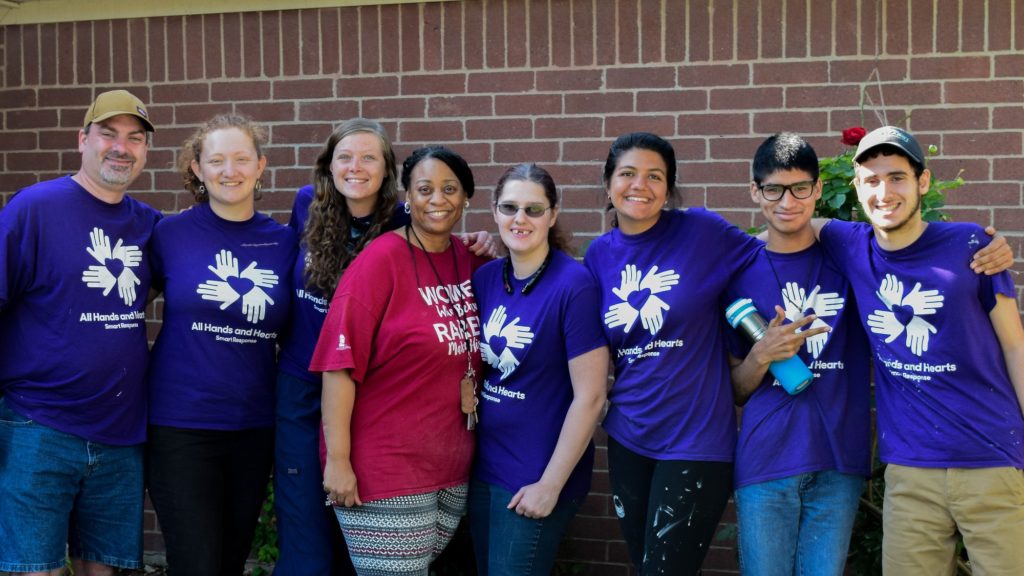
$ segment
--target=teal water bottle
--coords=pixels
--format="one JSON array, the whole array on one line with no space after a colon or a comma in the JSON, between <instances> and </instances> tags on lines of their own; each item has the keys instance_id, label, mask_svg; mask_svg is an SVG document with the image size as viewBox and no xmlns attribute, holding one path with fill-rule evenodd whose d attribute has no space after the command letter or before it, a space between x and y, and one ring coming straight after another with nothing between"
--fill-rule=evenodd
<instances>
[{"instance_id":1,"label":"teal water bottle","mask_svg":"<svg viewBox=\"0 0 1024 576\"><path fill-rule=\"evenodd\" d=\"M759 314L749 298L739 298L728 306L725 312L727 320L732 327L739 330L747 336L751 343L755 343L763 338L768 328L768 324L763 317ZM797 354L785 360L772 362L769 367L770 372L790 395L795 395L801 392L813 381L814 375Z\"/></svg>"}]
</instances>

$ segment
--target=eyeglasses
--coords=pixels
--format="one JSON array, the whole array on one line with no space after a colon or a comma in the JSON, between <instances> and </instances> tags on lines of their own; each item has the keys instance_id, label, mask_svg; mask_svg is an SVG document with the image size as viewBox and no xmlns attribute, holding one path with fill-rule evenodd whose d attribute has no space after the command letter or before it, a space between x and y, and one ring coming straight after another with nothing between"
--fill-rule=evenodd
<instances>
[{"instance_id":1,"label":"eyeglasses","mask_svg":"<svg viewBox=\"0 0 1024 576\"><path fill-rule=\"evenodd\" d=\"M776 201L781 200L787 190L790 192L795 199L804 199L808 198L812 195L814 188L815 181L803 181L788 185L773 184L758 186L758 189L766 201Z\"/></svg>"},{"instance_id":2,"label":"eyeglasses","mask_svg":"<svg viewBox=\"0 0 1024 576\"><path fill-rule=\"evenodd\" d=\"M531 204L522 206L512 203L498 203L496 207L499 213L508 216L515 216L521 209L529 218L538 218L552 208L541 204Z\"/></svg>"}]
</instances>

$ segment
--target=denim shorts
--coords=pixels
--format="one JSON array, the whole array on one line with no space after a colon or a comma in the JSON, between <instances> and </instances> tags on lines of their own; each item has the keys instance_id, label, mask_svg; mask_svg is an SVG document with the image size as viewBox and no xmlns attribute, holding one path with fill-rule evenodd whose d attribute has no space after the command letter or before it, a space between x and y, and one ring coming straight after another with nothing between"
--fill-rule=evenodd
<instances>
[{"instance_id":1,"label":"denim shorts","mask_svg":"<svg viewBox=\"0 0 1024 576\"><path fill-rule=\"evenodd\" d=\"M143 496L143 446L114 446L92 442L39 424L10 410L4 399L0 396L0 493L4 497L0 509L0 572L22 572L47 571L63 567L67 552L71 557L121 568L141 568Z\"/></svg>"}]
</instances>

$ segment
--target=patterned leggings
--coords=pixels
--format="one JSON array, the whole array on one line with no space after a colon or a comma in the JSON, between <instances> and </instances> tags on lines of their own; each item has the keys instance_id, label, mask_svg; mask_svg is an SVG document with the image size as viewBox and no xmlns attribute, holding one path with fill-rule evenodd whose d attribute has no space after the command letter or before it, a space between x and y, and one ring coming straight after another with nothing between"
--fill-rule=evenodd
<instances>
[{"instance_id":1,"label":"patterned leggings","mask_svg":"<svg viewBox=\"0 0 1024 576\"><path fill-rule=\"evenodd\" d=\"M336 507L335 512L348 546L353 565L359 576L427 575L429 565L444 549L451 539L466 509L468 485L462 484L428 493L402 496L372 501L356 507Z\"/></svg>"}]
</instances>

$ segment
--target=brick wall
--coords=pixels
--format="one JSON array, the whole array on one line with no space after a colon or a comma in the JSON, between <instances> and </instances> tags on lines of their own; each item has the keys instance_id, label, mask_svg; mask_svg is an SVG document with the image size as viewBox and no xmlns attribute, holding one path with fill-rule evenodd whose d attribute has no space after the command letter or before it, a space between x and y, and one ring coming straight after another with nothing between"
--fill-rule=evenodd
<instances>
[{"instance_id":1,"label":"brick wall","mask_svg":"<svg viewBox=\"0 0 1024 576\"><path fill-rule=\"evenodd\" d=\"M158 129L147 170L133 187L135 196L169 213L190 205L171 166L178 145L198 122L220 111L242 111L270 127L268 185L258 208L286 219L295 188L307 183L313 158L335 123L358 114L383 121L395 141L399 158L422 143L445 142L466 155L484 188L466 218L467 229L491 229L487 188L508 164L530 160L550 167L564 193L563 219L582 243L608 229L602 212L601 165L610 141L627 130L649 130L671 138L678 152L684 204L711 206L744 227L758 223L746 192L752 150L766 135L784 128L805 134L823 156L840 152L839 132L848 126L903 122L927 144L937 144L942 154L930 164L940 177L953 178L961 169L968 185L949 194L947 212L956 219L996 225L1009 236L1019 256L1024 248L1024 0L915 0L882 2L866 0L486 0L11 26L0 28L0 204L22 186L78 169L75 132L92 95L106 88L125 86L147 101ZM599 450L593 491L563 547L562 558L587 563L587 574L628 574L627 556L611 511L604 450ZM735 554L727 540L712 548L705 573L735 573ZM147 518L147 541L158 547L154 518Z\"/></svg>"}]
</instances>

